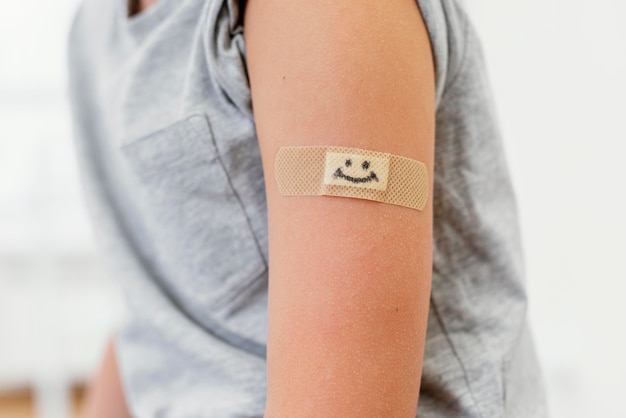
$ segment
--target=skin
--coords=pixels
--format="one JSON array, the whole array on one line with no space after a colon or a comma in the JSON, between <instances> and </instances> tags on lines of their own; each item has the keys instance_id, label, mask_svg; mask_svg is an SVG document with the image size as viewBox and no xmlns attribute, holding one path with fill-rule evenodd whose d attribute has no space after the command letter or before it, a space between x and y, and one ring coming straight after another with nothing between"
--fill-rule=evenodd
<instances>
[{"instance_id":1,"label":"skin","mask_svg":"<svg viewBox=\"0 0 626 418\"><path fill-rule=\"evenodd\" d=\"M129 8L129 15L132 16L140 13L155 3L156 3L157 0L128 0Z\"/></svg>"},{"instance_id":2,"label":"skin","mask_svg":"<svg viewBox=\"0 0 626 418\"><path fill-rule=\"evenodd\" d=\"M79 418L131 418L125 400L118 371L118 367L112 339L110 339L106 346L100 367L94 376L88 388L84 402L81 407L79 413Z\"/></svg>"},{"instance_id":3,"label":"skin","mask_svg":"<svg viewBox=\"0 0 626 418\"><path fill-rule=\"evenodd\" d=\"M292 0L249 0L244 15L247 63L267 193L270 266L268 303L267 400L264 418L335 417L414 417L417 411L432 274L432 203L434 152L434 66L428 35L415 0L358 0L347 2ZM424 161L429 175L430 196L423 211L368 200L330 196L280 196L274 180L273 161L279 147L291 145L336 145L378 150ZM90 386L81 418L130 418L123 395L113 345L109 341L99 369ZM155 0L141 1L139 12L150 6Z\"/></svg>"},{"instance_id":4,"label":"skin","mask_svg":"<svg viewBox=\"0 0 626 418\"><path fill-rule=\"evenodd\" d=\"M269 272L266 418L331 417L415 417L418 403L432 273L432 203L435 111L434 68L428 35L415 0L357 0L348 2L293 0L249 0L244 16L247 62L256 126L263 163L268 206ZM368 200L331 196L280 196L274 177L274 158L281 145L334 145L379 150L423 161L428 170L431 194L423 211Z\"/></svg>"}]
</instances>

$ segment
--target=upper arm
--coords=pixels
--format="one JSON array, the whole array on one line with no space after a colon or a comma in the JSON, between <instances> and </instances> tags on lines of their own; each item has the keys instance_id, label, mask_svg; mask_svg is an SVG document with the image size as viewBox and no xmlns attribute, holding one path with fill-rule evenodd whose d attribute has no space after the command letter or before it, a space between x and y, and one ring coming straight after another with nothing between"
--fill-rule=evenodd
<instances>
[{"instance_id":1,"label":"upper arm","mask_svg":"<svg viewBox=\"0 0 626 418\"><path fill-rule=\"evenodd\" d=\"M433 61L428 35L415 0L363 0L346 2L291 0L248 0L244 23L247 61L254 114L263 164L268 205L269 269L267 378L267 417L338 416L415 416L420 379L432 272L432 200L430 196L423 211L370 200L333 196L284 196L278 193L273 165L279 147L297 145L334 145L376 150L411 158L425 163L432 197L434 151L435 94Z\"/></svg>"}]
</instances>

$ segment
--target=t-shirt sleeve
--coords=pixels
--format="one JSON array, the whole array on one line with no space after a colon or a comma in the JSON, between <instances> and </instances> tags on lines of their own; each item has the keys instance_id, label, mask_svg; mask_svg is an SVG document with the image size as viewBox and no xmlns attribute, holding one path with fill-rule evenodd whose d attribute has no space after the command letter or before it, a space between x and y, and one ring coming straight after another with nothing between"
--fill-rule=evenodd
<instances>
[{"instance_id":1,"label":"t-shirt sleeve","mask_svg":"<svg viewBox=\"0 0 626 418\"><path fill-rule=\"evenodd\" d=\"M204 24L204 30L209 72L217 85L219 91L241 111L252 118L252 108L250 86L247 68L244 36L243 13L248 0L207 0L207 7ZM453 79L456 71L460 65L463 53L462 48L467 23L466 14L459 0L415 0L427 28L433 52L436 83L436 99L438 105L449 81Z\"/></svg>"},{"instance_id":2,"label":"t-shirt sleeve","mask_svg":"<svg viewBox=\"0 0 626 418\"><path fill-rule=\"evenodd\" d=\"M207 0L207 6L205 10L203 30L207 63L209 73L216 85L216 90L221 94L240 111L252 119L252 109L250 87L246 63L243 20L243 13L247 0Z\"/></svg>"}]
</instances>

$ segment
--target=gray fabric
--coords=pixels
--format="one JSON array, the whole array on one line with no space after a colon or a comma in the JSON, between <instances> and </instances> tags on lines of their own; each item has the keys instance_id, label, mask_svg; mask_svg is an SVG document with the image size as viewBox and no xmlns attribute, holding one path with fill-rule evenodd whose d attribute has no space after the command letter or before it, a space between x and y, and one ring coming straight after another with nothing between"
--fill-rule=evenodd
<instances>
[{"instance_id":1,"label":"gray fabric","mask_svg":"<svg viewBox=\"0 0 626 418\"><path fill-rule=\"evenodd\" d=\"M265 405L268 253L264 178L255 129L247 74L240 1L232 0L161 0L142 14L128 20L124 0L85 0L74 19L69 40L69 92L73 110L76 148L86 205L92 218L97 241L111 275L121 283L128 304L124 322L115 335L124 389L134 417L262 417ZM435 54L437 105L435 161L433 282L418 417L546 417L545 390L526 316L527 303L517 210L478 37L461 4L454 0L417 0L426 22Z\"/></svg>"}]
</instances>

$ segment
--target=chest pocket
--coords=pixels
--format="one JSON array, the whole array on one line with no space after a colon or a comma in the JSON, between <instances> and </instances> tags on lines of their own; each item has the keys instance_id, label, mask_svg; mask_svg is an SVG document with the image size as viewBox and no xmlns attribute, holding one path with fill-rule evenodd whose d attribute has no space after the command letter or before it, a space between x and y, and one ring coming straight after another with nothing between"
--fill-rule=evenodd
<instances>
[{"instance_id":1,"label":"chest pocket","mask_svg":"<svg viewBox=\"0 0 626 418\"><path fill-rule=\"evenodd\" d=\"M246 213L217 149L209 121L205 114L195 114L148 135L122 145L119 150L136 178L137 201L150 236L154 241L151 245L165 285L178 301L194 310L214 314L227 307L234 298L258 280L262 279L267 267Z\"/></svg>"}]
</instances>

